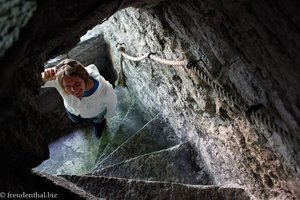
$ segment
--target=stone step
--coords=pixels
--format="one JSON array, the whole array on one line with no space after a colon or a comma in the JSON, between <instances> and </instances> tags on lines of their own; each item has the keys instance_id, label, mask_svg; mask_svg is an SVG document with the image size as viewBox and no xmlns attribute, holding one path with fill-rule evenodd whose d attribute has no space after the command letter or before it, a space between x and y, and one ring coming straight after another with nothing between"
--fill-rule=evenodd
<instances>
[{"instance_id":1,"label":"stone step","mask_svg":"<svg viewBox=\"0 0 300 200\"><path fill-rule=\"evenodd\" d=\"M69 175L62 175L62 177L75 184L87 192L99 198L110 199L129 199L150 200L155 199L159 200L164 199L189 199L194 200L198 199L205 200L250 200L250 198L243 188L225 186L201 185L193 185L174 183L151 181L145 181L128 179L107 177L98 177L90 175L83 176Z\"/></svg>"},{"instance_id":2,"label":"stone step","mask_svg":"<svg viewBox=\"0 0 300 200\"><path fill-rule=\"evenodd\" d=\"M57 176L34 170L32 170L33 175L37 177L38 177L39 183L48 188L46 189L49 189L44 192L39 193L39 195L44 195L44 198L42 197L37 197L37 198L41 199L48 198L46 197L53 199L62 199L83 200L98 200L99 198L84 190L80 187L64 178Z\"/></svg>"},{"instance_id":3,"label":"stone step","mask_svg":"<svg viewBox=\"0 0 300 200\"><path fill-rule=\"evenodd\" d=\"M185 142L170 148L136 157L114 165L110 166L100 170L94 170L90 175L99 176L117 177L124 178L143 180L160 181L183 183L192 184L199 184L204 185L213 184L213 181L204 163L194 150L192 146L189 142ZM200 167L197 163L203 163Z\"/></svg>"},{"instance_id":4,"label":"stone step","mask_svg":"<svg viewBox=\"0 0 300 200\"><path fill-rule=\"evenodd\" d=\"M71 133L50 144L49 145L50 154L50 158L42 163L37 167L35 169L41 172L45 172L51 174L71 174L82 175L92 171L95 165L95 161L97 157L98 153L99 141L93 134L93 127L88 128L75 130Z\"/></svg>"},{"instance_id":5,"label":"stone step","mask_svg":"<svg viewBox=\"0 0 300 200\"><path fill-rule=\"evenodd\" d=\"M95 166L96 166L103 160L112 152L119 146L134 134L140 129L147 123L147 121L144 117L143 113L140 111L140 107L136 101L134 101L121 122L117 129L113 130L115 132L113 132L109 130L108 129L110 136L105 136L104 134L102 140L107 140L107 144L103 150L100 147L99 156L99 157L97 161Z\"/></svg>"},{"instance_id":6,"label":"stone step","mask_svg":"<svg viewBox=\"0 0 300 200\"><path fill-rule=\"evenodd\" d=\"M169 148L179 143L179 138L175 134L173 129L168 122L164 120L160 114L159 114L149 122L141 129L135 134L122 144L103 160L96 166L94 170L100 170L111 165L142 155L164 149Z\"/></svg>"}]
</instances>

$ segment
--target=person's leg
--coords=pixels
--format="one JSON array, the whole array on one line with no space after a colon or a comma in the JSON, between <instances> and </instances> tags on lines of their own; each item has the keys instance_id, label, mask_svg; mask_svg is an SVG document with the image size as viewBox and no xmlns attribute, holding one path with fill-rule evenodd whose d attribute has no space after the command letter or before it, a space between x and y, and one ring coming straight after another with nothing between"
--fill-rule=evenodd
<instances>
[{"instance_id":1,"label":"person's leg","mask_svg":"<svg viewBox=\"0 0 300 200\"><path fill-rule=\"evenodd\" d=\"M107 111L106 108L104 111L94 118L91 119L91 120L93 123L95 129L95 133L96 137L100 138L105 127L106 123L106 119L104 117Z\"/></svg>"},{"instance_id":2,"label":"person's leg","mask_svg":"<svg viewBox=\"0 0 300 200\"><path fill-rule=\"evenodd\" d=\"M82 117L78 116L75 115L66 110L67 113L69 118L70 118L73 123L78 123L82 121L84 119Z\"/></svg>"},{"instance_id":3,"label":"person's leg","mask_svg":"<svg viewBox=\"0 0 300 200\"><path fill-rule=\"evenodd\" d=\"M106 119L104 118L101 122L97 123L93 123L95 129L95 133L96 137L100 138L105 128L106 124Z\"/></svg>"}]
</instances>

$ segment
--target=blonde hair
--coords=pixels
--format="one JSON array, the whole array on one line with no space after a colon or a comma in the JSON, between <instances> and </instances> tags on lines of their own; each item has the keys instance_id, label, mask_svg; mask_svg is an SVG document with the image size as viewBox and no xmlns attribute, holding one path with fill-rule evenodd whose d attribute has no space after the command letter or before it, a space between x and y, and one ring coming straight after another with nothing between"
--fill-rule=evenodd
<instances>
[{"instance_id":1,"label":"blonde hair","mask_svg":"<svg viewBox=\"0 0 300 200\"><path fill-rule=\"evenodd\" d=\"M89 75L84 66L79 62L73 59L66 59L64 60L63 60L56 66L57 70L57 74L56 74L58 81L60 85L67 94L68 94L63 85L63 78L66 76L75 76L79 77L83 79L86 85L88 85L89 79Z\"/></svg>"}]
</instances>

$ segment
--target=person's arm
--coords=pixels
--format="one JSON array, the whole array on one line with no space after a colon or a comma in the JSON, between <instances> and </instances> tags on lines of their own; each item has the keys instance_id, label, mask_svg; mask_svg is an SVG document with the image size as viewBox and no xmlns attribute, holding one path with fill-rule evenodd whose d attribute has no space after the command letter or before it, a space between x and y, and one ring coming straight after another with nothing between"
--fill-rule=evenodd
<instances>
[{"instance_id":1,"label":"person's arm","mask_svg":"<svg viewBox=\"0 0 300 200\"><path fill-rule=\"evenodd\" d=\"M56 65L55 67L47 68L41 73L42 78L44 83L44 85L42 85L42 88L54 87L60 91L61 91L59 85L56 74L57 74L57 70Z\"/></svg>"},{"instance_id":2,"label":"person's arm","mask_svg":"<svg viewBox=\"0 0 300 200\"><path fill-rule=\"evenodd\" d=\"M48 68L44 70L45 71L41 73L42 77L42 78L45 84L47 81L55 80L56 78L56 71L57 73L56 67L51 67L53 68Z\"/></svg>"}]
</instances>

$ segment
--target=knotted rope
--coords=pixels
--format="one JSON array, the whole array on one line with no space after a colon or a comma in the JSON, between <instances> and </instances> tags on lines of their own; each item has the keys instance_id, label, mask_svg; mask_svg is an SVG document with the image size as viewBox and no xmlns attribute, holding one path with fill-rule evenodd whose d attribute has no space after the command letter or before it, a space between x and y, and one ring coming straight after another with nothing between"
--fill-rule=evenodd
<instances>
[{"instance_id":1,"label":"knotted rope","mask_svg":"<svg viewBox=\"0 0 300 200\"><path fill-rule=\"evenodd\" d=\"M136 62L141 61L147 59L151 59L162 64L177 66L185 66L187 63L187 61L183 60L170 60L161 58L157 56L156 57L156 53L152 53L152 52L146 54L138 57L134 57L129 55L125 53L125 47L121 45L124 44L125 43L120 44L119 42L116 46L118 51L120 52L122 56L128 59Z\"/></svg>"}]
</instances>

